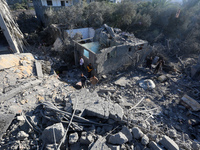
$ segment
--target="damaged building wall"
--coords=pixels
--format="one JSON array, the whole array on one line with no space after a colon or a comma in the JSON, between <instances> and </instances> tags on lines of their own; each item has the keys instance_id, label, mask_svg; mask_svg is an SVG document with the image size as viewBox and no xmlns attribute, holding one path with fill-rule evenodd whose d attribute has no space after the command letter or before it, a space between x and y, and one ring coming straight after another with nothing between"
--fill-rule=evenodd
<instances>
[{"instance_id":1,"label":"damaged building wall","mask_svg":"<svg viewBox=\"0 0 200 150\"><path fill-rule=\"evenodd\" d=\"M136 66L144 59L150 49L148 49L147 44L149 43L145 42L144 44L138 45L137 46L131 45L122 45L116 46L109 48L101 50L101 53L96 54L96 58L97 74L104 74L118 69L123 66L127 66L131 65Z\"/></svg>"},{"instance_id":2,"label":"damaged building wall","mask_svg":"<svg viewBox=\"0 0 200 150\"><path fill-rule=\"evenodd\" d=\"M10 47L10 51L11 49L13 53L18 53L23 52L23 43L24 37L22 33L18 27L18 26L13 19L10 12L9 7L5 0L0 0L0 24L1 30L2 30L5 37Z\"/></svg>"}]
</instances>

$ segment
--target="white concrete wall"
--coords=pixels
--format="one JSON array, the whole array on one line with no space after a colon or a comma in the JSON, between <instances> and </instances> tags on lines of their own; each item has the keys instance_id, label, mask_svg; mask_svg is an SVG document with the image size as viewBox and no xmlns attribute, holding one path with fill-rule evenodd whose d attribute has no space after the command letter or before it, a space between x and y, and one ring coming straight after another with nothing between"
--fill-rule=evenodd
<instances>
[{"instance_id":1,"label":"white concrete wall","mask_svg":"<svg viewBox=\"0 0 200 150\"><path fill-rule=\"evenodd\" d=\"M94 37L95 32L93 28L80 28L80 29L66 30L66 31L71 38L73 38L76 33L81 33L83 35L83 39L92 38Z\"/></svg>"}]
</instances>

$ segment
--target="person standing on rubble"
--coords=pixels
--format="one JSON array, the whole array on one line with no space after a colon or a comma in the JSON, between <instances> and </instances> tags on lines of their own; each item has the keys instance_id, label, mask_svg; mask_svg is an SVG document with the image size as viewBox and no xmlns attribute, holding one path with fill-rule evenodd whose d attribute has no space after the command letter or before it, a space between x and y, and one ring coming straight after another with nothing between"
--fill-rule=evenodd
<instances>
[{"instance_id":1,"label":"person standing on rubble","mask_svg":"<svg viewBox=\"0 0 200 150\"><path fill-rule=\"evenodd\" d=\"M81 77L82 88L85 88L86 87L86 83L85 85L87 78L82 72Z\"/></svg>"},{"instance_id":2,"label":"person standing on rubble","mask_svg":"<svg viewBox=\"0 0 200 150\"><path fill-rule=\"evenodd\" d=\"M94 90L96 85L98 82L99 81L97 77L93 76L90 78L91 88L89 88Z\"/></svg>"},{"instance_id":3,"label":"person standing on rubble","mask_svg":"<svg viewBox=\"0 0 200 150\"><path fill-rule=\"evenodd\" d=\"M87 66L88 76L89 79L91 76L92 71L93 69L91 64L90 62Z\"/></svg>"},{"instance_id":4,"label":"person standing on rubble","mask_svg":"<svg viewBox=\"0 0 200 150\"><path fill-rule=\"evenodd\" d=\"M154 71L154 74L156 74L160 71L162 70L163 62L162 58L161 60L159 60Z\"/></svg>"},{"instance_id":5,"label":"person standing on rubble","mask_svg":"<svg viewBox=\"0 0 200 150\"><path fill-rule=\"evenodd\" d=\"M84 60L81 55L80 60L80 68L83 72L84 68Z\"/></svg>"}]
</instances>

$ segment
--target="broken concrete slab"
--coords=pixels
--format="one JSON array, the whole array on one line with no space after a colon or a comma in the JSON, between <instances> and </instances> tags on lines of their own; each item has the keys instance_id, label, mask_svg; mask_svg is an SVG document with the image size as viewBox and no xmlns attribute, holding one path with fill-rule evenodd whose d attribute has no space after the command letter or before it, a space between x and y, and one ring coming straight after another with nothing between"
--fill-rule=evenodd
<instances>
[{"instance_id":1,"label":"broken concrete slab","mask_svg":"<svg viewBox=\"0 0 200 150\"><path fill-rule=\"evenodd\" d=\"M5 133L7 129L10 125L15 116L15 114L8 114L0 113L0 139L1 139L3 134Z\"/></svg>"},{"instance_id":2,"label":"broken concrete slab","mask_svg":"<svg viewBox=\"0 0 200 150\"><path fill-rule=\"evenodd\" d=\"M31 61L35 59L34 58L32 54L30 53L25 53L21 54L14 54L0 55L0 70L2 70L10 68L15 66L19 66L20 64L20 59L25 58Z\"/></svg>"},{"instance_id":3,"label":"broken concrete slab","mask_svg":"<svg viewBox=\"0 0 200 150\"><path fill-rule=\"evenodd\" d=\"M166 136L163 136L162 140L160 142L164 147L170 150L179 150L179 147L172 139L165 135Z\"/></svg>"},{"instance_id":4,"label":"broken concrete slab","mask_svg":"<svg viewBox=\"0 0 200 150\"><path fill-rule=\"evenodd\" d=\"M192 111L199 111L200 109L200 104L195 100L189 96L185 94L181 99L182 101L181 102L185 105L187 106L185 107L189 107Z\"/></svg>"},{"instance_id":5,"label":"broken concrete slab","mask_svg":"<svg viewBox=\"0 0 200 150\"><path fill-rule=\"evenodd\" d=\"M120 105L112 103L113 102L106 101L100 97L98 95L96 91L95 91L92 93L90 92L86 89L81 89L80 91L75 93L71 95L72 105L73 103L73 107L75 110L75 105L76 107L76 109L81 112L83 116L85 115L90 116L94 116L105 119L111 118L117 121L120 121L123 117L124 112ZM78 98L78 102L76 102L77 100ZM77 106L76 105L76 103L78 103Z\"/></svg>"},{"instance_id":6,"label":"broken concrete slab","mask_svg":"<svg viewBox=\"0 0 200 150\"><path fill-rule=\"evenodd\" d=\"M43 78L43 75L41 63L39 61L35 60L36 69L38 78Z\"/></svg>"},{"instance_id":7,"label":"broken concrete slab","mask_svg":"<svg viewBox=\"0 0 200 150\"><path fill-rule=\"evenodd\" d=\"M34 86L38 85L43 81L41 80L35 80L30 82L29 82L23 85L18 86L17 88L13 89L10 91L2 95L0 100L2 101L9 100L10 99L24 90Z\"/></svg>"}]
</instances>

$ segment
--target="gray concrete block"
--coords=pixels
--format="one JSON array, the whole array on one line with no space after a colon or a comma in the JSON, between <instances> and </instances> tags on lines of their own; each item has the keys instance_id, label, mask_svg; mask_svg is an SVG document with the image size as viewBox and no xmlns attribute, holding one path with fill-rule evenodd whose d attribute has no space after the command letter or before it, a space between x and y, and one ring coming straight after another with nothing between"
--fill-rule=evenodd
<instances>
[{"instance_id":1,"label":"gray concrete block","mask_svg":"<svg viewBox=\"0 0 200 150\"><path fill-rule=\"evenodd\" d=\"M132 134L130 130L128 130L130 129L124 126L121 131L127 138L129 142L130 141L132 140Z\"/></svg>"},{"instance_id":2,"label":"gray concrete block","mask_svg":"<svg viewBox=\"0 0 200 150\"><path fill-rule=\"evenodd\" d=\"M137 127L136 127L132 129L132 132L133 136L135 139L139 139L143 136L143 132Z\"/></svg>"},{"instance_id":3,"label":"gray concrete block","mask_svg":"<svg viewBox=\"0 0 200 150\"><path fill-rule=\"evenodd\" d=\"M121 145L127 142L128 142L128 138L121 132L119 132L111 136L110 137L108 141L109 143L114 144Z\"/></svg>"},{"instance_id":4,"label":"gray concrete block","mask_svg":"<svg viewBox=\"0 0 200 150\"><path fill-rule=\"evenodd\" d=\"M179 150L179 146L170 138L167 136L163 136L162 140L160 142L163 146L169 150Z\"/></svg>"},{"instance_id":5,"label":"gray concrete block","mask_svg":"<svg viewBox=\"0 0 200 150\"><path fill-rule=\"evenodd\" d=\"M63 126L62 123L57 123L55 124L51 125L53 126L48 126L47 129L46 127L42 133L42 141L47 144L53 144L54 142L54 132L55 134L55 139L56 143L59 143L63 137L64 135L64 131L65 131Z\"/></svg>"},{"instance_id":6,"label":"gray concrete block","mask_svg":"<svg viewBox=\"0 0 200 150\"><path fill-rule=\"evenodd\" d=\"M156 145L158 144L153 141L152 140L149 144L149 146L151 150L164 150L158 145Z\"/></svg>"}]
</instances>

